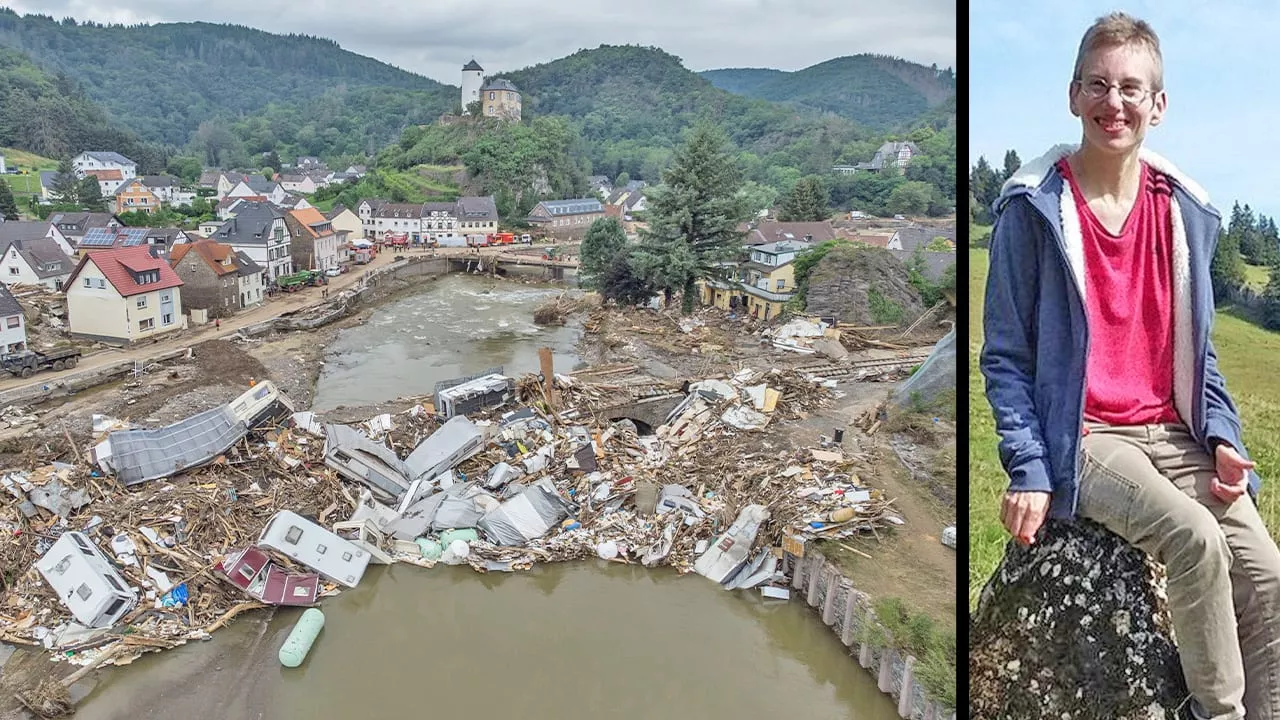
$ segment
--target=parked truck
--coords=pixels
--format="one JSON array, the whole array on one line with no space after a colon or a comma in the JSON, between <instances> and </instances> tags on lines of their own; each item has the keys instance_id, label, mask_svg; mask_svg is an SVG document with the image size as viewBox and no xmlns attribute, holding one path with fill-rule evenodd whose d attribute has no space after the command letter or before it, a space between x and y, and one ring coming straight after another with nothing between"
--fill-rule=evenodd
<instances>
[{"instance_id":1,"label":"parked truck","mask_svg":"<svg viewBox=\"0 0 1280 720\"><path fill-rule=\"evenodd\" d=\"M78 348L61 348L45 353L32 350L27 350L0 355L0 367L12 374L26 378L41 370L49 369L59 371L75 367L82 353Z\"/></svg>"}]
</instances>

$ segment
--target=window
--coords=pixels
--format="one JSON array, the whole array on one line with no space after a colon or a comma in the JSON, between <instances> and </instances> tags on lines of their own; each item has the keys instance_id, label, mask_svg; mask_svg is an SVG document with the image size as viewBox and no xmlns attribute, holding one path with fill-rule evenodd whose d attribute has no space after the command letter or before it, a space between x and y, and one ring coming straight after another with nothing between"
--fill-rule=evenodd
<instances>
[{"instance_id":1,"label":"window","mask_svg":"<svg viewBox=\"0 0 1280 720\"><path fill-rule=\"evenodd\" d=\"M54 572L60 575L65 573L69 568L71 561L71 555L67 555L54 566L53 571Z\"/></svg>"},{"instance_id":2,"label":"window","mask_svg":"<svg viewBox=\"0 0 1280 720\"><path fill-rule=\"evenodd\" d=\"M172 313L165 313L162 317L162 325L169 325L173 323L173 317Z\"/></svg>"},{"instance_id":3,"label":"window","mask_svg":"<svg viewBox=\"0 0 1280 720\"><path fill-rule=\"evenodd\" d=\"M327 552L327 547L324 545L318 545L316 550L318 554L322 555Z\"/></svg>"},{"instance_id":4,"label":"window","mask_svg":"<svg viewBox=\"0 0 1280 720\"><path fill-rule=\"evenodd\" d=\"M489 100L495 100L496 98L496 93L494 92L490 92L489 95Z\"/></svg>"},{"instance_id":5,"label":"window","mask_svg":"<svg viewBox=\"0 0 1280 720\"><path fill-rule=\"evenodd\" d=\"M21 321L20 316L12 316L7 318L6 324L8 329L13 329L21 327Z\"/></svg>"},{"instance_id":6,"label":"window","mask_svg":"<svg viewBox=\"0 0 1280 720\"><path fill-rule=\"evenodd\" d=\"M9 273L11 276L15 276L19 275L19 268L15 266L11 266L9 269Z\"/></svg>"},{"instance_id":7,"label":"window","mask_svg":"<svg viewBox=\"0 0 1280 720\"><path fill-rule=\"evenodd\" d=\"M106 286L104 278L95 278L95 286L99 289L105 289Z\"/></svg>"},{"instance_id":8,"label":"window","mask_svg":"<svg viewBox=\"0 0 1280 720\"><path fill-rule=\"evenodd\" d=\"M778 279L776 282L776 289L781 290L785 288L785 279Z\"/></svg>"},{"instance_id":9,"label":"window","mask_svg":"<svg viewBox=\"0 0 1280 720\"><path fill-rule=\"evenodd\" d=\"M76 593L82 600L86 600L93 595L91 588L86 584L82 584L76 589Z\"/></svg>"},{"instance_id":10,"label":"window","mask_svg":"<svg viewBox=\"0 0 1280 720\"><path fill-rule=\"evenodd\" d=\"M93 287L92 280L91 278L84 278L83 283L84 287L89 288Z\"/></svg>"},{"instance_id":11,"label":"window","mask_svg":"<svg viewBox=\"0 0 1280 720\"><path fill-rule=\"evenodd\" d=\"M353 557L351 552L344 552L342 556L343 560L346 561L351 561Z\"/></svg>"},{"instance_id":12,"label":"window","mask_svg":"<svg viewBox=\"0 0 1280 720\"><path fill-rule=\"evenodd\" d=\"M162 292L160 295L160 300L162 304L172 302L172 296L170 292Z\"/></svg>"},{"instance_id":13,"label":"window","mask_svg":"<svg viewBox=\"0 0 1280 720\"><path fill-rule=\"evenodd\" d=\"M296 526L290 526L290 527L285 536L285 541L291 544L296 544L300 541L303 532L302 529Z\"/></svg>"},{"instance_id":14,"label":"window","mask_svg":"<svg viewBox=\"0 0 1280 720\"><path fill-rule=\"evenodd\" d=\"M154 318L148 318L139 321L139 331L142 332L149 331L154 329Z\"/></svg>"},{"instance_id":15,"label":"window","mask_svg":"<svg viewBox=\"0 0 1280 720\"><path fill-rule=\"evenodd\" d=\"M189 268L192 273L196 272L197 268L197 266L195 262L191 262L190 264L189 262Z\"/></svg>"},{"instance_id":16,"label":"window","mask_svg":"<svg viewBox=\"0 0 1280 720\"><path fill-rule=\"evenodd\" d=\"M254 570L251 565L241 564L237 571L244 579L249 580L255 575Z\"/></svg>"},{"instance_id":17,"label":"window","mask_svg":"<svg viewBox=\"0 0 1280 720\"><path fill-rule=\"evenodd\" d=\"M145 309L147 306L147 297L144 295L138 298L135 306L139 309Z\"/></svg>"}]
</instances>

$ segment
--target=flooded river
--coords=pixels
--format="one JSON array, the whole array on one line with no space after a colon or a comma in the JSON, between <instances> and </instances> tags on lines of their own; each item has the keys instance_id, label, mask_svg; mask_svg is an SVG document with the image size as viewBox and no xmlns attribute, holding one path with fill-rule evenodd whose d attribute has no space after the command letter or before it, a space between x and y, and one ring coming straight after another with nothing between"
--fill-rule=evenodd
<instances>
[{"instance_id":1,"label":"flooded river","mask_svg":"<svg viewBox=\"0 0 1280 720\"><path fill-rule=\"evenodd\" d=\"M473 374L501 365L510 376L539 371L538 348L551 346L557 373L573 370L578 359L574 349L581 329L575 324L563 327L540 327L531 321L534 308L561 293L562 289L525 286L488 278L452 274L430 283L422 292L376 309L365 324L341 331L327 350L311 409L322 412L342 405L361 406L408 396L432 394L436 382Z\"/></svg>"},{"instance_id":2,"label":"flooded river","mask_svg":"<svg viewBox=\"0 0 1280 720\"><path fill-rule=\"evenodd\" d=\"M104 673L76 712L81 720L118 720L198 715L207 720L261 719L364 720L424 718L619 719L804 717L809 720L891 720L896 708L835 637L801 601L766 601L756 592L728 592L700 576L592 561L536 567L530 572L477 574L468 567L373 567L358 587L322 602L327 624L302 668L281 668L276 655L300 610L254 611L212 637ZM551 345L560 371L573 369L577 328L539 328L530 321L533 308L558 292L450 275L423 292L374 311L367 324L342 331L331 345L316 391L315 409L367 404L432 391L435 382L501 364L510 373L537 371L537 347Z\"/></svg>"},{"instance_id":3,"label":"flooded river","mask_svg":"<svg viewBox=\"0 0 1280 720\"><path fill-rule=\"evenodd\" d=\"M896 708L835 637L801 601L766 601L753 592L732 593L699 576L594 561L538 567L527 573L479 575L467 567L438 566L429 570L404 565L372 569L359 587L323 602L326 624L303 667L283 669L275 657L300 610L280 610L268 624L265 610L244 618L209 641L142 658L129 667L109 671L76 711L80 720L171 718L176 707L198 708L201 718L307 718L314 720L441 718L520 718L525 720L702 718L719 719L801 717L811 720L892 720Z\"/></svg>"}]
</instances>

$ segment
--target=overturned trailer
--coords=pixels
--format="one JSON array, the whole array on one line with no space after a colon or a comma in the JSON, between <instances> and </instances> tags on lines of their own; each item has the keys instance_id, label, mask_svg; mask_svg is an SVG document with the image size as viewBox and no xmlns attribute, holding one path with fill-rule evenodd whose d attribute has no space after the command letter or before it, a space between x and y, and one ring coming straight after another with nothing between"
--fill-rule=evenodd
<instances>
[{"instance_id":1,"label":"overturned trailer","mask_svg":"<svg viewBox=\"0 0 1280 720\"><path fill-rule=\"evenodd\" d=\"M105 473L114 475L125 487L174 475L182 471L200 466L214 459L244 437L248 431L262 423L286 417L295 411L290 400L268 381L257 384L230 403L192 416L164 428L120 430L113 432L93 449L93 459Z\"/></svg>"},{"instance_id":2,"label":"overturned trailer","mask_svg":"<svg viewBox=\"0 0 1280 720\"><path fill-rule=\"evenodd\" d=\"M403 462L386 446L369 438L358 430L345 425L326 425L325 463L344 478L364 484L380 502L402 507L401 512L422 497L438 483L438 478L455 466L481 450L485 442L484 433L464 416L456 416L445 423L435 432L420 443Z\"/></svg>"},{"instance_id":3,"label":"overturned trailer","mask_svg":"<svg viewBox=\"0 0 1280 720\"><path fill-rule=\"evenodd\" d=\"M365 484L380 501L394 502L404 495L410 485L408 467L385 445L375 442L359 431L347 425L329 424L325 426L325 462L343 478Z\"/></svg>"}]
</instances>

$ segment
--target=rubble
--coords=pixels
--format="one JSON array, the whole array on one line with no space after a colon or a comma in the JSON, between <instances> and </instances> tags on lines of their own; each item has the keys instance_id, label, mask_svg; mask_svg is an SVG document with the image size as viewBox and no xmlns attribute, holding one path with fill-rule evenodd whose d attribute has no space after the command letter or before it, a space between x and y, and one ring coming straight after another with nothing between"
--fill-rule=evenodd
<instances>
[{"instance_id":1,"label":"rubble","mask_svg":"<svg viewBox=\"0 0 1280 720\"><path fill-rule=\"evenodd\" d=\"M206 638L241 612L269 604L311 606L362 581L369 562L464 564L481 573L525 571L537 563L592 559L701 573L731 589L759 588L769 598L783 595L775 548L782 543L876 533L895 521L891 502L857 476L865 455L780 444L759 431L776 422L806 417L831 399L828 383L794 370L749 370L687 384L688 393L652 434L640 435L632 421L613 422L602 411L626 400L681 392L676 384L645 377L625 364L554 376L554 392L535 374L515 379L512 402L446 418L427 398L403 412L352 425L325 423L282 400L270 414L241 409L245 431L211 457L142 482L115 477L77 448L77 462L0 473L7 504L0 507L0 640L55 650L50 659L87 665L109 652L117 665L142 654ZM131 601L102 627L65 605L46 578L60 546L82 538L116 576ZM137 433L109 418L95 417L98 446L117 433ZM706 330L691 323L688 336Z\"/></svg>"}]
</instances>

